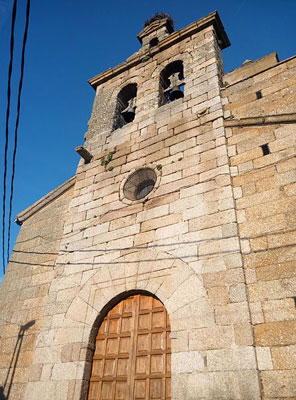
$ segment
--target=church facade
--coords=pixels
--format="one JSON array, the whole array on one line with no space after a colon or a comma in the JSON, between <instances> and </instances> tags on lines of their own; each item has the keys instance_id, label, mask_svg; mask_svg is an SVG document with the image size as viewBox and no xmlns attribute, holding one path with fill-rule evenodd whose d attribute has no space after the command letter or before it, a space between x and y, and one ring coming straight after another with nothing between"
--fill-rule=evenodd
<instances>
[{"instance_id":1,"label":"church facade","mask_svg":"<svg viewBox=\"0 0 296 400\"><path fill-rule=\"evenodd\" d=\"M22 226L0 290L0 398L14 400L125 400L134 399L177 400L220 399L251 400L296 399L295 367L296 349L296 200L296 56L280 63L275 52L256 61L248 61L232 72L224 74L221 51L230 44L217 11L175 32L169 15L160 14L148 21L138 36L142 48L121 64L89 80L96 93L85 141L76 151L82 156L75 176L18 215L17 222Z\"/></svg>"}]
</instances>

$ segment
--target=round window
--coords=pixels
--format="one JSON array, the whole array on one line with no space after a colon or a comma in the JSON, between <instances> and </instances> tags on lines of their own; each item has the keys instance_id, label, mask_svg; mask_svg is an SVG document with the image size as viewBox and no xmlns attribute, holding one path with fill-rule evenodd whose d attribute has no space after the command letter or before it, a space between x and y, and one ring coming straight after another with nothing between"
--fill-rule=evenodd
<instances>
[{"instance_id":1,"label":"round window","mask_svg":"<svg viewBox=\"0 0 296 400\"><path fill-rule=\"evenodd\" d=\"M157 176L154 170L150 168L141 168L130 175L123 187L124 196L130 200L138 200L142 199L148 195L152 191L154 187L156 182Z\"/></svg>"}]
</instances>

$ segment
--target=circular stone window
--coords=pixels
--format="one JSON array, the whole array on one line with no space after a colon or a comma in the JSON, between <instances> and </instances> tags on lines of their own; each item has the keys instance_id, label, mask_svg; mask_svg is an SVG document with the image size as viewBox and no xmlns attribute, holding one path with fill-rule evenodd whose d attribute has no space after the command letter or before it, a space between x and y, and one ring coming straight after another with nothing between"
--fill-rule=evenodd
<instances>
[{"instance_id":1,"label":"circular stone window","mask_svg":"<svg viewBox=\"0 0 296 400\"><path fill-rule=\"evenodd\" d=\"M157 180L157 176L154 170L150 168L141 168L130 175L124 185L123 190L124 195L127 199L132 200L138 200L142 199L148 195L153 189Z\"/></svg>"}]
</instances>

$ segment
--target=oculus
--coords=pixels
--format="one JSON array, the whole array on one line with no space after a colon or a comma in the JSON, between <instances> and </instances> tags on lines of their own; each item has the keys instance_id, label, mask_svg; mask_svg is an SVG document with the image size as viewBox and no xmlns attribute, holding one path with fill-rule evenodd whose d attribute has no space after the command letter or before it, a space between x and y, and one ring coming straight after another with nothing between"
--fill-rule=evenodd
<instances>
[{"instance_id":1,"label":"oculus","mask_svg":"<svg viewBox=\"0 0 296 400\"><path fill-rule=\"evenodd\" d=\"M130 175L124 185L123 190L124 195L127 199L132 200L139 200L145 198L153 189L157 180L157 176L154 170L150 168L141 168Z\"/></svg>"}]
</instances>

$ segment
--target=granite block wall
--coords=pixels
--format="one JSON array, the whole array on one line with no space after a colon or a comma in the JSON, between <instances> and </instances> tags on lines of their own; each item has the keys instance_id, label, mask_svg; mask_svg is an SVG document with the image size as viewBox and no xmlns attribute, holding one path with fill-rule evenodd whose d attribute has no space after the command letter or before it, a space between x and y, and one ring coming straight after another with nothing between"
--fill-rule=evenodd
<instances>
[{"instance_id":1,"label":"granite block wall","mask_svg":"<svg viewBox=\"0 0 296 400\"><path fill-rule=\"evenodd\" d=\"M294 379L295 339L295 127L295 57L280 63L274 53L255 62L248 63L226 75L223 71L221 48L228 46L217 13L213 13L179 31L163 37L156 48L147 49L148 43L124 63L90 80L96 95L84 145L93 156L91 162L80 161L72 186L58 196L50 197L24 221L15 250L33 252L29 261L24 253L14 253L12 260L27 263L26 269L10 263L0 294L5 309L0 344L4 357L0 368L2 387L13 370L9 365L20 327L35 319L34 325L25 327L20 361L26 358L25 365L17 364L9 400L87 400L97 322L117 300L136 292L149 293L159 298L167 309L171 323L172 363L172 399L196 400L201 399L292 399L296 396ZM164 68L173 61L182 61L184 70L184 97L160 106L160 77ZM137 84L136 115L132 122L114 130L118 94L129 83ZM143 167L152 169L156 177L154 189L139 201L127 197L124 186L131 174Z\"/></svg>"}]
</instances>

